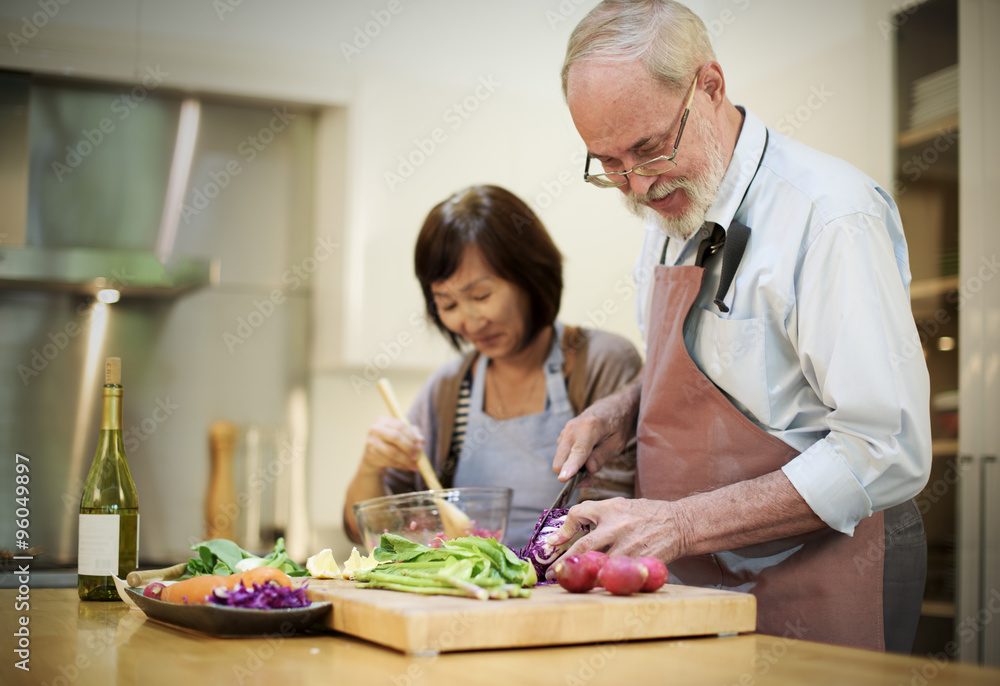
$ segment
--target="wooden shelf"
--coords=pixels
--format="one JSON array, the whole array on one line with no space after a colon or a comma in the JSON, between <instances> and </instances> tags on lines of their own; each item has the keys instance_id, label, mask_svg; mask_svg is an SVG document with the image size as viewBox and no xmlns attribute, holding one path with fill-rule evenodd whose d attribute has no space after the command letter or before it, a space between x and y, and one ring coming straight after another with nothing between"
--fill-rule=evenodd
<instances>
[{"instance_id":1,"label":"wooden shelf","mask_svg":"<svg viewBox=\"0 0 1000 686\"><path fill-rule=\"evenodd\" d=\"M927 600L922 601L921 616L948 618L955 618L955 606L954 602L947 601Z\"/></svg>"},{"instance_id":2,"label":"wooden shelf","mask_svg":"<svg viewBox=\"0 0 1000 686\"><path fill-rule=\"evenodd\" d=\"M932 457L942 457L957 456L959 449L959 443L958 439L936 439L932 441Z\"/></svg>"},{"instance_id":3,"label":"wooden shelf","mask_svg":"<svg viewBox=\"0 0 1000 686\"><path fill-rule=\"evenodd\" d=\"M960 118L956 103L947 100L953 96L955 66L958 62L958 0L927 0L918 4L921 10L895 13L892 21L899 21L895 37L894 87L897 194L913 274L923 278L913 278L909 288L912 311L919 330L933 396L958 388L964 381L958 371L958 349L961 284L958 267L959 156L962 148ZM959 439L948 437L954 433L954 410L931 402L933 416L932 463L928 483L918 498L927 538L927 574L924 599L913 653L924 655L941 652L955 633L956 550L959 491L956 486ZM917 108L920 125L907 129ZM952 339L950 345L940 345L945 337ZM934 113L924 108L940 106Z\"/></svg>"},{"instance_id":4,"label":"wooden shelf","mask_svg":"<svg viewBox=\"0 0 1000 686\"><path fill-rule=\"evenodd\" d=\"M951 291L959 288L959 279L958 275L931 278L912 281L910 285L910 291L911 303L920 300L939 297Z\"/></svg>"},{"instance_id":5,"label":"wooden shelf","mask_svg":"<svg viewBox=\"0 0 1000 686\"><path fill-rule=\"evenodd\" d=\"M903 148L929 142L943 134L959 130L959 117L957 113L948 116L926 125L900 132L897 137L897 147Z\"/></svg>"},{"instance_id":6,"label":"wooden shelf","mask_svg":"<svg viewBox=\"0 0 1000 686\"><path fill-rule=\"evenodd\" d=\"M949 318L957 314L953 311L956 306L950 297L946 299L946 295L959 289L960 285L958 275L914 280L910 286L911 309L916 320L941 318L943 312L947 314Z\"/></svg>"}]
</instances>

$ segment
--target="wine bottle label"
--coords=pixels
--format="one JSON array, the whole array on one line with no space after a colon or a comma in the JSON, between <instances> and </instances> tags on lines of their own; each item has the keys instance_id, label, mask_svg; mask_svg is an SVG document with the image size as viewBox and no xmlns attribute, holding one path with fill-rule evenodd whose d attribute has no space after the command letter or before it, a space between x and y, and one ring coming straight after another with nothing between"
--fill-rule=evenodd
<instances>
[{"instance_id":1,"label":"wine bottle label","mask_svg":"<svg viewBox=\"0 0 1000 686\"><path fill-rule=\"evenodd\" d=\"M94 576L118 575L119 541L119 514L80 514L79 519L79 575Z\"/></svg>"}]
</instances>

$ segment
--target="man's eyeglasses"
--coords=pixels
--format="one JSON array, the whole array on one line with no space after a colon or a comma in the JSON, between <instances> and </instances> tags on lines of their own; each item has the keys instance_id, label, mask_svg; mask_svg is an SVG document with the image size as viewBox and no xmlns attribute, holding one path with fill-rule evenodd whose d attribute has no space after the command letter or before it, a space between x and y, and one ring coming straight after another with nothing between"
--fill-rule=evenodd
<instances>
[{"instance_id":1,"label":"man's eyeglasses","mask_svg":"<svg viewBox=\"0 0 1000 686\"><path fill-rule=\"evenodd\" d=\"M628 182L627 175L633 173L643 176L656 176L672 171L677 165L675 160L693 99L700 74L700 70L696 75L687 98L672 152L669 156L663 155L633 166L631 169L623 171L614 171L595 174L589 174L589 167L592 157L588 152L585 164L584 180L600 188L612 188L624 186Z\"/></svg>"}]
</instances>

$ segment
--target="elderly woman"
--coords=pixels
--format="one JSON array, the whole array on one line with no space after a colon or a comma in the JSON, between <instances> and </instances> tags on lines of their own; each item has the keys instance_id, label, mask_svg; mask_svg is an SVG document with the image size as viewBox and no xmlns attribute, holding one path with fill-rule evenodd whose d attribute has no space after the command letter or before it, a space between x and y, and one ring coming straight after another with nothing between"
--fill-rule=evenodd
<instances>
[{"instance_id":1,"label":"elderly woman","mask_svg":"<svg viewBox=\"0 0 1000 686\"><path fill-rule=\"evenodd\" d=\"M543 509L549 507L562 487L552 470L553 455L562 426L586 407L637 378L642 366L639 354L627 340L614 334L564 325L556 320L563 288L561 255L534 211L509 191L495 186L474 186L455 194L431 210L417 238L415 270L422 287L428 315L458 351L466 353L438 369L423 386L408 414L412 427L391 417L381 417L371 426L361 462L347 490L345 517L348 535L357 542L360 538L352 507L357 502L382 495L427 489L416 470L417 453L422 447L428 454L444 487L507 486L514 490L505 543L513 548L525 545ZM580 492L580 500L634 495L635 449L633 444L615 460L605 465Z\"/></svg>"}]
</instances>

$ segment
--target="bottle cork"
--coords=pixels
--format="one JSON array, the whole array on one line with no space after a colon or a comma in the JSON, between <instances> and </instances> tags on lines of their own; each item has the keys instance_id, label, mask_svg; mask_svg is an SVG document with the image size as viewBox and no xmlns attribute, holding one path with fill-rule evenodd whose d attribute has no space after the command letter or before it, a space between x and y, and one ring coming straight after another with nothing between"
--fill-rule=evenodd
<instances>
[{"instance_id":1,"label":"bottle cork","mask_svg":"<svg viewBox=\"0 0 1000 686\"><path fill-rule=\"evenodd\" d=\"M106 378L105 385L121 385L121 358L117 357L110 357L106 359Z\"/></svg>"}]
</instances>

